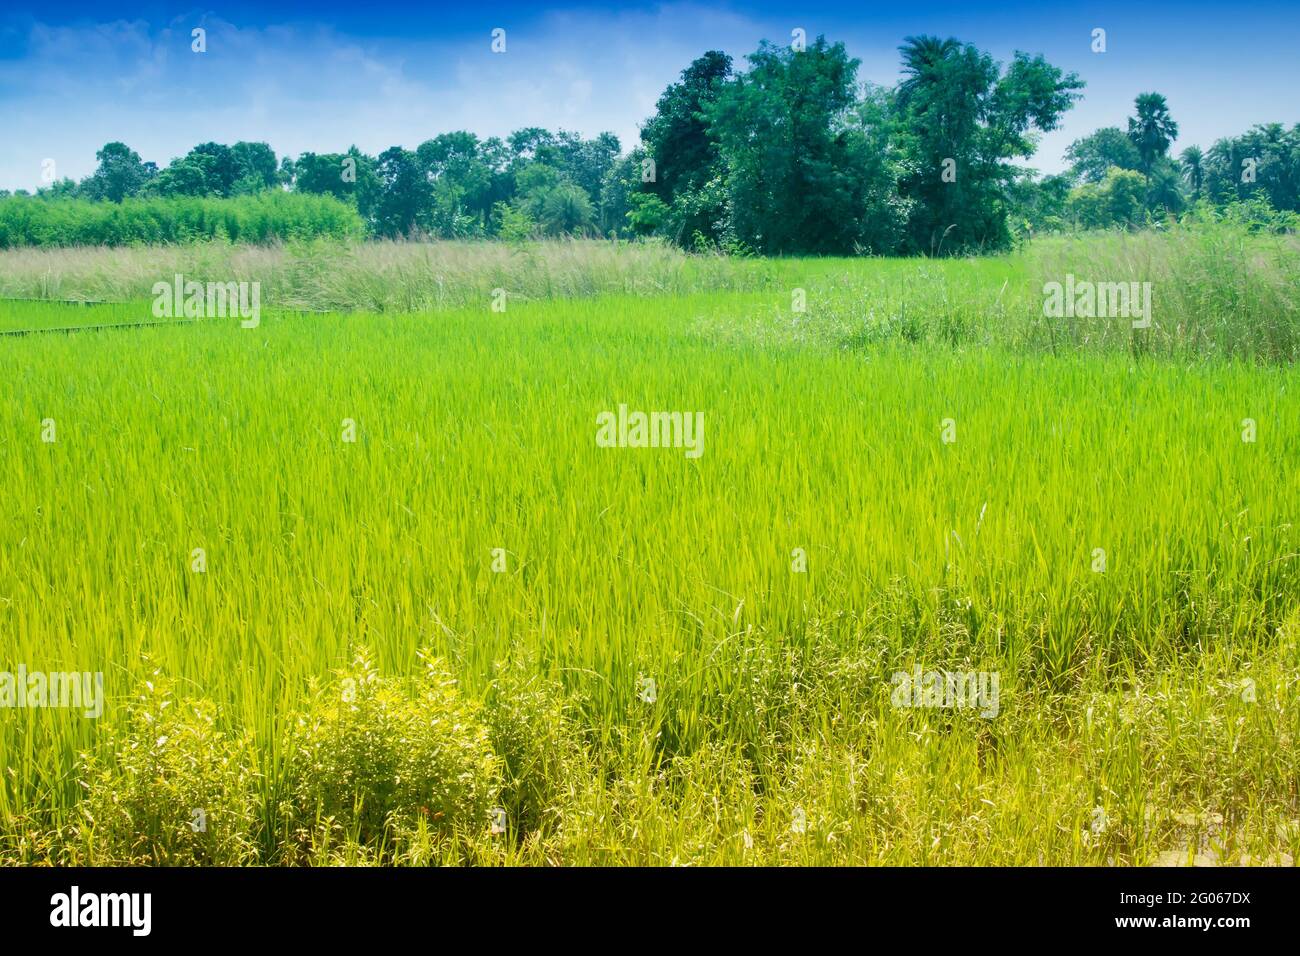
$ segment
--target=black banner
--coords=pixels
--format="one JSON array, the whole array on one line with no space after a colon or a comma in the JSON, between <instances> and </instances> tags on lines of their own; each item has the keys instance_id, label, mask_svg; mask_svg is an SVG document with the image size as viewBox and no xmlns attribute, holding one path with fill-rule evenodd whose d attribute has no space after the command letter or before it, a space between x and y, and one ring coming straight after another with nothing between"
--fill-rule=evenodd
<instances>
[{"instance_id":1,"label":"black banner","mask_svg":"<svg viewBox=\"0 0 1300 956\"><path fill-rule=\"evenodd\" d=\"M945 939L960 944L1024 937L1062 940L1139 938L1184 943L1195 937L1219 945L1295 934L1295 902L1300 883L1294 869L846 869L838 870L706 869L339 869L296 870L0 869L0 903L7 943L35 936L99 938L128 942L197 940L213 943L269 940L376 943L383 933L423 934L436 946L448 931L482 933L487 943L507 937L553 939L598 933L650 940L690 928L690 938L770 939L774 935L819 935L847 929L861 938Z\"/></svg>"}]
</instances>

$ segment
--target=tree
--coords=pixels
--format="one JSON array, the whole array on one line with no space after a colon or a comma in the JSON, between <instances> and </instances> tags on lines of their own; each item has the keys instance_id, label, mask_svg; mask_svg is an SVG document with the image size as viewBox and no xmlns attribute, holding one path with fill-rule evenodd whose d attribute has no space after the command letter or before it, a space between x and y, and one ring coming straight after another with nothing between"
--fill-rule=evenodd
<instances>
[{"instance_id":1,"label":"tree","mask_svg":"<svg viewBox=\"0 0 1300 956\"><path fill-rule=\"evenodd\" d=\"M1205 190L1213 201L1219 204L1264 198L1277 210L1300 211L1300 123L1288 130L1280 123L1258 125L1240 136L1220 139L1208 150L1204 158L1205 174Z\"/></svg>"},{"instance_id":2,"label":"tree","mask_svg":"<svg viewBox=\"0 0 1300 956\"><path fill-rule=\"evenodd\" d=\"M535 161L558 166L557 149L558 145L554 134L544 128L528 127L513 132L507 139L512 159L512 164L521 167Z\"/></svg>"},{"instance_id":3,"label":"tree","mask_svg":"<svg viewBox=\"0 0 1300 956\"><path fill-rule=\"evenodd\" d=\"M195 147L183 157L174 161L158 175L152 184L154 190L163 195L178 195L227 197L231 195L243 171L235 154L230 147L209 141Z\"/></svg>"},{"instance_id":4,"label":"tree","mask_svg":"<svg viewBox=\"0 0 1300 956\"><path fill-rule=\"evenodd\" d=\"M116 141L107 144L96 153L98 164L97 171L82 182L82 192L87 198L120 202L124 199L138 194L156 173L156 167L143 162L138 154L122 143Z\"/></svg>"},{"instance_id":5,"label":"tree","mask_svg":"<svg viewBox=\"0 0 1300 956\"><path fill-rule=\"evenodd\" d=\"M187 158L202 165L204 171L207 191L212 195L226 197L231 196L234 185L240 177L242 170L234 152L229 146L208 141L193 148Z\"/></svg>"},{"instance_id":6,"label":"tree","mask_svg":"<svg viewBox=\"0 0 1300 956\"><path fill-rule=\"evenodd\" d=\"M669 208L657 195L647 192L636 192L629 195L629 207L625 215L628 228L633 235L645 236L653 235L662 231L669 218L670 212Z\"/></svg>"},{"instance_id":7,"label":"tree","mask_svg":"<svg viewBox=\"0 0 1300 956\"><path fill-rule=\"evenodd\" d=\"M1204 159L1202 151L1198 146L1192 145L1183 150L1180 157L1180 166L1184 180L1192 190L1193 203L1199 201L1204 180Z\"/></svg>"},{"instance_id":8,"label":"tree","mask_svg":"<svg viewBox=\"0 0 1300 956\"><path fill-rule=\"evenodd\" d=\"M764 43L748 59L750 69L722 83L703 114L716 159L709 179L678 191L668 215L669 228L678 242L717 241L768 254L850 254L860 251L888 252L899 242L906 206L897 199L892 100L886 91L871 87L865 100L856 99L858 61L848 57L843 45L820 38L802 50ZM652 222L661 210L644 202L635 208L637 224ZM702 221L710 226L687 234L685 229Z\"/></svg>"},{"instance_id":9,"label":"tree","mask_svg":"<svg viewBox=\"0 0 1300 956\"><path fill-rule=\"evenodd\" d=\"M595 207L584 189L572 181L567 174L545 163L533 162L525 166L516 177L517 194L513 205L545 233L552 236L589 233L595 226Z\"/></svg>"},{"instance_id":10,"label":"tree","mask_svg":"<svg viewBox=\"0 0 1300 956\"><path fill-rule=\"evenodd\" d=\"M1181 189L1182 173L1178 163L1166 156L1161 156L1154 161L1147 175L1147 186L1145 198L1145 206L1147 211L1155 215L1175 214L1181 212L1185 205L1185 200Z\"/></svg>"},{"instance_id":11,"label":"tree","mask_svg":"<svg viewBox=\"0 0 1300 956\"><path fill-rule=\"evenodd\" d=\"M187 157L173 161L155 177L150 190L164 196L189 196L200 197L215 194L209 179L210 159L206 157Z\"/></svg>"},{"instance_id":12,"label":"tree","mask_svg":"<svg viewBox=\"0 0 1300 956\"><path fill-rule=\"evenodd\" d=\"M461 131L440 135L421 144L415 153L433 188L431 225L437 234L450 238L458 238L486 230L492 204L492 171L481 155L478 137L472 133Z\"/></svg>"},{"instance_id":13,"label":"tree","mask_svg":"<svg viewBox=\"0 0 1300 956\"><path fill-rule=\"evenodd\" d=\"M1128 135L1137 150L1141 160L1141 170L1148 175L1156 159L1165 155L1171 143L1177 138L1178 127L1170 115L1164 95L1152 92L1139 94L1135 101L1136 116L1128 119Z\"/></svg>"},{"instance_id":14,"label":"tree","mask_svg":"<svg viewBox=\"0 0 1300 956\"><path fill-rule=\"evenodd\" d=\"M593 203L599 202L602 185L606 175L622 151L617 135L606 131L591 139L584 139L573 133L562 131L558 135L558 166L570 181L582 188Z\"/></svg>"},{"instance_id":15,"label":"tree","mask_svg":"<svg viewBox=\"0 0 1300 956\"><path fill-rule=\"evenodd\" d=\"M503 241L513 243L521 243L534 237L538 226L525 210L505 202L498 202L494 207L492 215L492 230Z\"/></svg>"},{"instance_id":16,"label":"tree","mask_svg":"<svg viewBox=\"0 0 1300 956\"><path fill-rule=\"evenodd\" d=\"M1035 169L1018 169L1011 193L1009 216L1014 231L1021 235L1062 229L1066 223L1068 198L1073 185L1073 177L1068 173L1064 173L1039 177Z\"/></svg>"},{"instance_id":17,"label":"tree","mask_svg":"<svg viewBox=\"0 0 1300 956\"><path fill-rule=\"evenodd\" d=\"M229 148L236 167L235 179L231 187L232 194L242 194L253 193L272 188L279 184L277 160L275 153L266 143L239 141Z\"/></svg>"},{"instance_id":18,"label":"tree","mask_svg":"<svg viewBox=\"0 0 1300 956\"><path fill-rule=\"evenodd\" d=\"M670 201L682 190L697 188L713 176L716 154L704 113L716 98L720 88L731 75L732 61L730 56L717 50L707 52L682 71L680 81L669 86L658 100L654 114L643 127L641 138L649 157L655 163L655 178L649 190Z\"/></svg>"},{"instance_id":19,"label":"tree","mask_svg":"<svg viewBox=\"0 0 1300 956\"><path fill-rule=\"evenodd\" d=\"M1111 168L1101 183L1085 183L1071 191L1067 205L1068 215L1083 228L1108 228L1118 225L1128 226L1138 223L1145 214L1148 184L1146 177L1136 171Z\"/></svg>"},{"instance_id":20,"label":"tree","mask_svg":"<svg viewBox=\"0 0 1300 956\"><path fill-rule=\"evenodd\" d=\"M566 180L547 190L541 197L539 223L546 234L554 236L586 234L593 227L594 208L585 190L576 184Z\"/></svg>"},{"instance_id":21,"label":"tree","mask_svg":"<svg viewBox=\"0 0 1300 956\"><path fill-rule=\"evenodd\" d=\"M1074 73L1066 74L1040 57L1017 52L1005 71L987 54L968 44L926 36L907 38L901 48L904 75L897 98L904 152L904 175L899 185L904 199L911 201L908 249L931 254L981 248L1004 248L1010 240L1006 219L1016 172L1009 160L1032 156L1035 144L1030 132L1055 130L1061 116L1078 98L1084 84Z\"/></svg>"},{"instance_id":22,"label":"tree","mask_svg":"<svg viewBox=\"0 0 1300 956\"><path fill-rule=\"evenodd\" d=\"M1135 145L1125 132L1117 127L1107 127L1098 130L1090 135L1074 141L1066 150L1066 158L1071 162L1071 173L1079 181L1086 183L1101 183L1111 168L1138 170L1142 165L1141 157Z\"/></svg>"},{"instance_id":23,"label":"tree","mask_svg":"<svg viewBox=\"0 0 1300 956\"><path fill-rule=\"evenodd\" d=\"M431 186L415 153L395 145L379 155L376 170L378 190L373 216L376 231L381 235L391 237L408 237L428 228L432 197Z\"/></svg>"},{"instance_id":24,"label":"tree","mask_svg":"<svg viewBox=\"0 0 1300 956\"><path fill-rule=\"evenodd\" d=\"M852 160L851 164L861 195L854 199L858 220L854 230L853 251L880 254L894 254L904 241L912 203L901 196L897 185L903 170L899 130L899 115L894 91L866 83L859 102L851 112L847 127L847 142Z\"/></svg>"},{"instance_id":25,"label":"tree","mask_svg":"<svg viewBox=\"0 0 1300 956\"><path fill-rule=\"evenodd\" d=\"M842 43L830 44L820 37L802 51L764 43L748 59L751 68L722 86L706 115L724 173L720 195L727 203L733 237L757 251L773 254L852 252L858 217L863 205L855 138L848 134L849 113L855 102L857 60L849 58Z\"/></svg>"},{"instance_id":26,"label":"tree","mask_svg":"<svg viewBox=\"0 0 1300 956\"><path fill-rule=\"evenodd\" d=\"M654 232L666 221L667 207L657 195L643 191L642 172L644 161L648 158L644 147L636 146L627 155L617 158L606 173L602 184L598 209L599 228L605 235L617 235L626 231L638 232L630 217L635 203L640 203L643 199L654 198L665 215L654 217ZM642 220L642 226L651 220Z\"/></svg>"},{"instance_id":27,"label":"tree","mask_svg":"<svg viewBox=\"0 0 1300 956\"><path fill-rule=\"evenodd\" d=\"M534 221L541 221L542 205L547 194L562 182L562 175L555 167L542 162L530 162L523 166L515 176L515 205L526 210Z\"/></svg>"},{"instance_id":28,"label":"tree","mask_svg":"<svg viewBox=\"0 0 1300 956\"><path fill-rule=\"evenodd\" d=\"M706 117L720 90L731 75L732 59L726 54L716 50L707 52L682 71L680 81L669 86L659 98L654 115L643 126L641 137L647 163L644 168L651 181L641 183L640 189L655 195L669 208L676 206L678 215L663 219L664 228L673 228L674 238L688 241L697 231L716 241L723 211L701 195L705 186L720 176L716 142ZM693 211L688 216L684 212L688 207ZM684 199L689 194L694 194L691 200ZM669 227L670 218L677 220Z\"/></svg>"},{"instance_id":29,"label":"tree","mask_svg":"<svg viewBox=\"0 0 1300 956\"><path fill-rule=\"evenodd\" d=\"M78 198L80 191L79 183L69 177L63 177L46 186L39 187L36 194L43 199L65 199Z\"/></svg>"}]
</instances>

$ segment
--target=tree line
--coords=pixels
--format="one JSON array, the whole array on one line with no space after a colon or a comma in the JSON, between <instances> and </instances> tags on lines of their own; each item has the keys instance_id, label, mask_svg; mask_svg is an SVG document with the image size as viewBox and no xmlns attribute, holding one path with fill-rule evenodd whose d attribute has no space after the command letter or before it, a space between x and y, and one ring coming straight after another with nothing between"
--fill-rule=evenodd
<instances>
[{"instance_id":1,"label":"tree line","mask_svg":"<svg viewBox=\"0 0 1300 956\"><path fill-rule=\"evenodd\" d=\"M1157 93L1138 94L1125 129L1108 126L1072 143L1065 154L1070 164L1067 172L1032 181L1022 195L1019 211L1030 228L1097 228L1135 224L1179 214L1203 204L1222 208L1238 203L1256 203L1278 212L1300 212L1300 123L1288 130L1282 123L1260 124L1240 136L1220 138L1207 151L1191 144L1174 157L1169 150L1179 131L1164 97Z\"/></svg>"},{"instance_id":2,"label":"tree line","mask_svg":"<svg viewBox=\"0 0 1300 956\"><path fill-rule=\"evenodd\" d=\"M144 198L232 198L279 190L334 198L353 208L373 236L516 239L540 235L661 236L683 246L765 254L944 254L1003 249L1024 232L1137 225L1201 205L1256 201L1277 210L1300 211L1300 125L1263 124L1240 136L1169 155L1179 130L1163 95L1140 93L1125 127L1107 127L1072 143L1067 171L1044 177L1020 164L1034 155L1039 134L1054 130L1084 89L1083 80L1025 52L1003 65L970 43L921 35L902 44L902 80L891 89L857 82L858 61L823 37L782 47L764 42L740 70L726 53L711 50L691 63L661 95L635 146L626 153L612 132L587 139L576 133L529 127L501 139L460 131L439 134L411 150L396 145L373 157L357 149L279 158L266 143L201 144L161 169L118 141L97 152L98 168L79 183L65 179L39 191L38 197L117 203Z\"/></svg>"}]
</instances>

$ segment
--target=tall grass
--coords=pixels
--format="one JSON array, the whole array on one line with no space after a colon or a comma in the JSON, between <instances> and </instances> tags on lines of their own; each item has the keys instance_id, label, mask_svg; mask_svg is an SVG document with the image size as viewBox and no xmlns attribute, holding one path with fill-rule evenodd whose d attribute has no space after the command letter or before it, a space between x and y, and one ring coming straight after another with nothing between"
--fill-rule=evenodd
<instances>
[{"instance_id":1,"label":"tall grass","mask_svg":"<svg viewBox=\"0 0 1300 956\"><path fill-rule=\"evenodd\" d=\"M725 322L714 331L747 340L801 341L863 349L887 342L932 343L952 348L1001 346L1015 351L1123 353L1195 360L1226 356L1273 364L1300 360L1300 238L1252 231L1248 224L1225 222L1183 224L1162 232L1093 234L1040 240L1011 255L989 259L907 260L734 260L714 255L690 255L663 244L570 240L515 244L488 242L344 242L320 240L258 245L212 242L143 248L19 249L0 252L0 297L146 301L154 284L180 273L200 281L259 281L264 303L295 309L385 312L433 311L480 305L497 295L515 303L621 294L661 297L713 291L762 293L738 306L729 333ZM1135 329L1121 317L1053 319L1044 315L1044 285L1071 276L1083 281L1151 283L1151 328Z\"/></svg>"},{"instance_id":2,"label":"tall grass","mask_svg":"<svg viewBox=\"0 0 1300 956\"><path fill-rule=\"evenodd\" d=\"M145 248L101 249L25 249L0 252L0 297L125 301L148 298L154 283L180 273L199 281L260 281L263 302L310 309L397 312L452 308L487 302L498 288L513 302L619 293L659 296L699 291L762 287L771 282L776 267L760 261L736 262L715 256L688 256L664 244L563 240L532 243L458 242L419 243L384 241L345 243L323 240L258 246L216 242Z\"/></svg>"},{"instance_id":3,"label":"tall grass","mask_svg":"<svg viewBox=\"0 0 1300 956\"><path fill-rule=\"evenodd\" d=\"M1153 354L1182 357L1211 356L1236 357L1273 362L1294 362L1300 359L1300 238L1294 234L1272 235L1251 230L1247 224L1223 223L1182 225L1163 232L1119 233L1043 241L1033 245L1030 257L1040 281L1062 281L1070 271L1079 279L1115 282L1151 282L1153 295L1152 329L1135 331L1120 321L1079 319L1061 323L1041 318L1032 329L1033 340L1057 347L1120 350L1127 348Z\"/></svg>"}]
</instances>

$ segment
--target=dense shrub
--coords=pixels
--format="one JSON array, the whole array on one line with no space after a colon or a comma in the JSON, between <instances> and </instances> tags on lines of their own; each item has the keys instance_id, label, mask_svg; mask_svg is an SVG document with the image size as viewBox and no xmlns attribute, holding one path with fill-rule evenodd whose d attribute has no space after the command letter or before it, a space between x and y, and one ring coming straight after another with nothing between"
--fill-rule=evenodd
<instances>
[{"instance_id":1,"label":"dense shrub","mask_svg":"<svg viewBox=\"0 0 1300 956\"><path fill-rule=\"evenodd\" d=\"M479 837L488 830L498 787L498 764L476 706L462 696L441 661L423 654L425 673L411 681L381 677L364 649L337 680L318 688L293 729L288 775L290 792L283 808L291 843L313 852L324 842L401 847L418 832L440 840L461 833Z\"/></svg>"},{"instance_id":2,"label":"dense shrub","mask_svg":"<svg viewBox=\"0 0 1300 956\"><path fill-rule=\"evenodd\" d=\"M87 862L96 865L238 865L254 862L257 802L247 738L232 739L217 729L214 707L202 700L177 700L164 682L153 682L131 708L124 728L111 739L108 755L83 754L81 781L87 793L80 807L79 840Z\"/></svg>"},{"instance_id":3,"label":"dense shrub","mask_svg":"<svg viewBox=\"0 0 1300 956\"><path fill-rule=\"evenodd\" d=\"M183 197L128 199L120 203L96 202L78 199L46 199L21 196L0 198L0 247L157 244L216 239L254 243L325 236L339 238L365 235L364 224L354 208L332 197L270 191L228 199Z\"/></svg>"}]
</instances>

